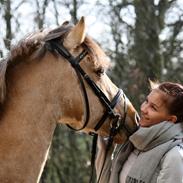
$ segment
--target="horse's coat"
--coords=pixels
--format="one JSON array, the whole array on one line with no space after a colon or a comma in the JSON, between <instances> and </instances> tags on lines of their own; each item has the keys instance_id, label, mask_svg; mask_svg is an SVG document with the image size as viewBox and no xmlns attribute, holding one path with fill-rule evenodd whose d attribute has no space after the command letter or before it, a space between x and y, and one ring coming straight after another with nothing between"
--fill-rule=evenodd
<instances>
[{"instance_id":1,"label":"horse's coat","mask_svg":"<svg viewBox=\"0 0 183 183\"><path fill-rule=\"evenodd\" d=\"M82 91L76 74L70 65L65 59L50 51L45 45L45 41L54 37L60 37L65 47L75 56L83 49L82 45L83 41L90 49L90 53L82 60L81 65L89 75L103 91L110 100L114 97L118 89L110 80L105 73L98 75L98 71L107 67L108 63L105 55L99 46L90 38L85 36L85 25L83 17L76 26L70 27L65 23L62 27L50 32L40 32L30 35L15 46L10 53L9 57L0 63L0 155L0 182L7 183L34 183L39 181L46 159L52 138L56 123L69 124L76 128L81 126L85 116L85 108ZM88 126L83 130L86 132L93 131L94 126L101 117L104 112L104 108L89 86L85 83L89 98L91 115ZM135 110L128 100L128 111L126 123L134 130L136 127ZM99 135L107 136L109 132L110 122L108 119L103 126L98 130ZM122 142L126 139L126 135L121 130L115 139L118 142ZM123 115L123 98L115 110Z\"/></svg>"}]
</instances>

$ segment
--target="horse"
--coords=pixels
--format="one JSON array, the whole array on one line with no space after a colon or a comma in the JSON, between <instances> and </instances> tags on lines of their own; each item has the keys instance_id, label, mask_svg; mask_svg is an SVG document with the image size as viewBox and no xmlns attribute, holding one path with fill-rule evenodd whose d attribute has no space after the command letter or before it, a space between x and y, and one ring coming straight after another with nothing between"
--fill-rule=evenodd
<instances>
[{"instance_id":1,"label":"horse","mask_svg":"<svg viewBox=\"0 0 183 183\"><path fill-rule=\"evenodd\" d=\"M115 143L123 143L127 136L127 128L132 131L136 129L138 124L135 109L123 92L107 77L106 70L110 65L107 57L100 47L90 36L86 35L86 29L84 17L82 17L75 26L65 22L58 28L49 30L45 29L30 34L18 42L10 51L9 55L4 60L0 62L0 160L1 164L0 169L0 182L7 183L32 183L39 182L47 157L55 128L57 124L63 124L77 130L81 130L86 133L96 133L104 137L108 137L114 120L118 128L114 137ZM98 121L103 121L96 129ZM125 123L126 128L120 124ZM125 121L121 119L125 117Z\"/></svg>"}]
</instances>

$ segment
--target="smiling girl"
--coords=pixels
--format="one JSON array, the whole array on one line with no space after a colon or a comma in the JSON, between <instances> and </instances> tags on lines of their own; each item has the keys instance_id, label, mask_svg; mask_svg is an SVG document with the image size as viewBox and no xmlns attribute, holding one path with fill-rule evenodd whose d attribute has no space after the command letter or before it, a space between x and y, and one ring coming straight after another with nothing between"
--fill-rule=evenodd
<instances>
[{"instance_id":1,"label":"smiling girl","mask_svg":"<svg viewBox=\"0 0 183 183\"><path fill-rule=\"evenodd\" d=\"M142 104L140 109L141 113L140 124L140 128L135 133L131 135L128 142L120 146L115 154L113 160L109 154L99 181L101 183L183 183L183 146L182 142L183 136L183 86L177 83L168 82L158 83L151 83L151 90L145 101ZM101 137L98 142L98 153L96 163L97 174L99 174L101 165L101 159L105 150L105 142Z\"/></svg>"}]
</instances>

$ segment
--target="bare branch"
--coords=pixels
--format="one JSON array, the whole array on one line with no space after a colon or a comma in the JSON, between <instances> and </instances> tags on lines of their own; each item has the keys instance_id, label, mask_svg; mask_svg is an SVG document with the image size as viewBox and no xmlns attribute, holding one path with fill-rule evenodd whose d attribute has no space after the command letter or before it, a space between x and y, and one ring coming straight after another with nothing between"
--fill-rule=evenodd
<instances>
[{"instance_id":1,"label":"bare branch","mask_svg":"<svg viewBox=\"0 0 183 183\"><path fill-rule=\"evenodd\" d=\"M15 11L19 8L20 8L20 6L26 2L27 2L27 0L24 0L20 1L18 5L12 10Z\"/></svg>"},{"instance_id":2,"label":"bare branch","mask_svg":"<svg viewBox=\"0 0 183 183\"><path fill-rule=\"evenodd\" d=\"M46 8L47 8L49 0L44 0L42 7L41 8L40 1L38 0L36 0L36 7L37 5L36 14L35 21L37 22L38 26L39 29L43 28L43 26L45 19Z\"/></svg>"},{"instance_id":3,"label":"bare branch","mask_svg":"<svg viewBox=\"0 0 183 183\"><path fill-rule=\"evenodd\" d=\"M0 58L3 58L3 52L4 51L0 50Z\"/></svg>"},{"instance_id":4,"label":"bare branch","mask_svg":"<svg viewBox=\"0 0 183 183\"><path fill-rule=\"evenodd\" d=\"M56 21L56 25L59 25L59 21L58 20L59 14L57 8L56 1L54 0L52 0L54 8L55 19Z\"/></svg>"}]
</instances>

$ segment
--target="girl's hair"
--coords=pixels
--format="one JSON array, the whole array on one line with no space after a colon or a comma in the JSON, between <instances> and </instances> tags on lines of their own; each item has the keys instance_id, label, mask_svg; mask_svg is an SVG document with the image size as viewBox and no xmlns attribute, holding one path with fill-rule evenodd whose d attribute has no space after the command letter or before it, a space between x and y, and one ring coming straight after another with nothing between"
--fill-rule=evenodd
<instances>
[{"instance_id":1,"label":"girl's hair","mask_svg":"<svg viewBox=\"0 0 183 183\"><path fill-rule=\"evenodd\" d=\"M167 101L169 113L173 115L176 115L177 119L177 122L183 122L183 85L176 83L169 82L157 83L153 84L155 83L150 82L151 88L156 88L162 91L167 94L168 98L168 103Z\"/></svg>"}]
</instances>

